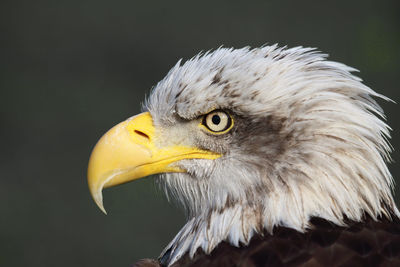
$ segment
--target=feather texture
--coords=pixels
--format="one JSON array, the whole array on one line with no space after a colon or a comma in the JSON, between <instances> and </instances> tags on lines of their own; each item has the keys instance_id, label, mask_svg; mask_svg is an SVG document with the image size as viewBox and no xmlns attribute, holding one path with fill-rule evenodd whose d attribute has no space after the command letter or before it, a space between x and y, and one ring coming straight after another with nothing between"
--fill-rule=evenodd
<instances>
[{"instance_id":1,"label":"feather texture","mask_svg":"<svg viewBox=\"0 0 400 267\"><path fill-rule=\"evenodd\" d=\"M359 78L350 73L356 69L326 59L326 55L309 48L297 47L288 49L274 45L253 49L245 48L236 50L224 48L198 55L182 64L180 60L170 71L165 78L156 85L144 106L151 114L157 128L163 129L163 139L157 140L159 146L175 144L195 146L221 153L222 157L213 161L200 159L182 160L176 164L187 173L171 173L162 175L159 180L168 197L181 203L187 212L188 222L161 254L161 264L172 265L185 255L193 258L200 248L207 254L212 253L222 241L237 247L250 244L253 237L263 234L272 235L277 226L290 229L304 236L312 226L310 219L316 217L328 221L339 227L346 227L347 221L362 222L366 215L373 221L382 218L390 219L400 215L392 197L393 179L385 163L390 160L391 147L388 142L390 129L384 121L384 113L374 98L388 99L363 84ZM199 117L215 109L228 110L236 123L228 134L216 137L198 130Z\"/></svg>"}]
</instances>

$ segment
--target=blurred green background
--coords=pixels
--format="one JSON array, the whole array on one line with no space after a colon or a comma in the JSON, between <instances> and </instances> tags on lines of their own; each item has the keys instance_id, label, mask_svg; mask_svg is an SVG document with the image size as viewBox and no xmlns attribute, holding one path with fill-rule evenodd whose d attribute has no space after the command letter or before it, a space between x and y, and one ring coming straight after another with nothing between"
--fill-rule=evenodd
<instances>
[{"instance_id":1,"label":"blurred green background","mask_svg":"<svg viewBox=\"0 0 400 267\"><path fill-rule=\"evenodd\" d=\"M400 1L307 1L109 1L97 0L63 1L46 0L30 1L4 1L0 2L0 120L1 124L0 199L0 266L126 266L143 257L156 257L184 223L184 216L180 210L167 202L163 194L156 189L153 178L139 180L123 186L105 191L105 205L110 215L103 215L91 199L86 185L86 170L89 154L99 137L113 125L140 111L140 105L152 86L156 84L180 58L188 59L200 51L224 46L237 48L249 45L253 47L275 43L291 46L312 46L330 54L330 59L343 62L360 70L359 76L371 87L395 100L400 101L398 84L400 65ZM393 128L393 146L399 148L400 123L397 105L380 101L387 114L389 123ZM399 164L390 164L391 171L397 179L400 174ZM398 152L393 152L394 160L399 158Z\"/></svg>"}]
</instances>

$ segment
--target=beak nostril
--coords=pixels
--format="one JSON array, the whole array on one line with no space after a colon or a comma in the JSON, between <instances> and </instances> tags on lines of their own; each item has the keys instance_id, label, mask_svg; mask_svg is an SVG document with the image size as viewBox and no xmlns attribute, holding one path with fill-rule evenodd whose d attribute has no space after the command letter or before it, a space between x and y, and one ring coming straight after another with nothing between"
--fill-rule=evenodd
<instances>
[{"instance_id":1,"label":"beak nostril","mask_svg":"<svg viewBox=\"0 0 400 267\"><path fill-rule=\"evenodd\" d=\"M138 130L134 130L135 133L146 138L150 140L150 137L146 134L143 132Z\"/></svg>"}]
</instances>

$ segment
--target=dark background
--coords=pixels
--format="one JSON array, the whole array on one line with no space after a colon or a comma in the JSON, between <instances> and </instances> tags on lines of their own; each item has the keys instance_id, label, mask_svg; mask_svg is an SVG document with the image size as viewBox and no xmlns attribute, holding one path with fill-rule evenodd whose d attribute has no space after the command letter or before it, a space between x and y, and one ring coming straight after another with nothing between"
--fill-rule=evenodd
<instances>
[{"instance_id":1,"label":"dark background","mask_svg":"<svg viewBox=\"0 0 400 267\"><path fill-rule=\"evenodd\" d=\"M105 205L110 215L102 214L90 197L86 181L86 168L91 149L102 134L118 122L140 111L140 105L149 91L180 58L188 59L200 51L225 46L238 48L249 45L253 47L270 44L314 46L330 54L330 59L343 62L360 70L366 85L400 102L398 81L400 66L400 1L306 1L122 1L83 0L79 1L3 1L0 4L0 134L1 141L0 182L0 266L126 266L143 257L156 257L185 222L182 212L167 202L162 193L156 190L153 177L105 191ZM399 106L380 101L387 114L389 123L393 128L393 146L399 148ZM399 164L390 164L391 171L397 179L400 174ZM394 152L394 160L399 159L399 153Z\"/></svg>"}]
</instances>

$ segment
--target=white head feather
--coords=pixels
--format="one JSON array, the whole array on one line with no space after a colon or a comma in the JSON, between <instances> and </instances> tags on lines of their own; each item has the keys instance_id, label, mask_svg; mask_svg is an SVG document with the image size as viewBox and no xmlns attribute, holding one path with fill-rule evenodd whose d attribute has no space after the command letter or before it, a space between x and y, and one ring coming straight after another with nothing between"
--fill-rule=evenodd
<instances>
[{"instance_id":1,"label":"white head feather","mask_svg":"<svg viewBox=\"0 0 400 267\"><path fill-rule=\"evenodd\" d=\"M285 226L304 232L310 227L309 219L314 216L320 217L339 225L345 225L345 219L361 221L366 214L376 219L380 216L399 216L392 195L393 180L385 162L390 160L389 128L382 120L384 113L372 97L388 99L361 83L360 79L351 74L354 69L340 63L326 60L326 56L312 49L299 47L288 49L274 45L251 50L246 48L236 50L223 48L193 58L181 65L180 60L154 89L145 106L152 115L155 124L166 130L168 138L220 152L225 156L215 160L185 160L178 163L187 173L164 174L160 179L168 194L180 201L188 212L188 222L164 251L162 261L170 265L188 251L193 255L199 247L210 253L220 241L227 241L234 245L247 244L254 233L261 233L265 230L271 233L275 226ZM233 112L236 125L231 136L217 139L204 136L187 126L188 122L215 109L225 109Z\"/></svg>"}]
</instances>

